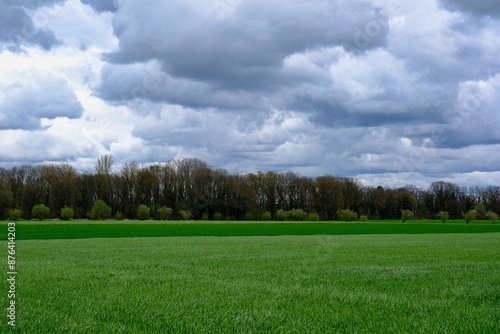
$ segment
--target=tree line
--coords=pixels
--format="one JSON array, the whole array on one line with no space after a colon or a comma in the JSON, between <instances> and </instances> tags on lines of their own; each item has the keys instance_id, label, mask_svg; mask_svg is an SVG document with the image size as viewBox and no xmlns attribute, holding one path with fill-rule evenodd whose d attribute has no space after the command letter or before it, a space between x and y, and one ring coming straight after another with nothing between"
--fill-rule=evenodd
<instances>
[{"instance_id":1,"label":"tree line","mask_svg":"<svg viewBox=\"0 0 500 334\"><path fill-rule=\"evenodd\" d=\"M7 220L14 209L24 219L34 219L40 204L47 208L47 218L60 218L62 211L77 219L92 218L95 202L107 205L106 216L130 219L136 219L147 216L152 219L176 219L279 220L288 219L337 220L348 212L365 219L401 219L402 212L416 218L435 219L440 212L446 212L451 219L466 218L467 214L474 214L474 219L487 218L489 212L500 212L500 187L492 185L485 187L461 187L450 182L440 181L431 183L427 189L421 189L411 185L399 188L388 188L365 186L357 179L327 175L316 177L305 177L292 172L263 172L244 174L232 174L222 169L212 168L204 161L194 158L182 159L143 167L134 161L127 163L119 170L113 171L113 156L104 154L97 161L94 172L79 172L69 164L19 165L10 169L0 168L0 217Z\"/></svg>"}]
</instances>

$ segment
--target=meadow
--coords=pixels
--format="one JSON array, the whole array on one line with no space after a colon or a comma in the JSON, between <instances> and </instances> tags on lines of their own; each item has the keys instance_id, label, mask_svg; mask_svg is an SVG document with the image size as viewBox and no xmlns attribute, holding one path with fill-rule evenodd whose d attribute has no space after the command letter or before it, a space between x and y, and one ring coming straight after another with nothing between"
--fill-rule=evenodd
<instances>
[{"instance_id":1,"label":"meadow","mask_svg":"<svg viewBox=\"0 0 500 334\"><path fill-rule=\"evenodd\" d=\"M16 228L17 270L17 328L12 331L2 320L0 332L41 333L372 333L500 333L500 237L498 225L487 225L400 223L329 223L331 230L319 223L246 224L236 223L209 224L205 223L161 224L129 222L125 224L103 222L95 224L20 222ZM48 228L62 228L57 236L44 234L33 226ZM108 236L116 231L115 226L131 229L121 235ZM375 224L371 231L358 232L368 224ZM208 226L214 235L208 235L200 226ZM470 229L454 232L455 225ZM6 293L2 293L2 304L7 305ZM313 229L306 234L304 224ZM3 290L9 290L4 279ZM270 225L270 230L257 229ZM141 235L139 227L148 232Z\"/></svg>"}]
</instances>

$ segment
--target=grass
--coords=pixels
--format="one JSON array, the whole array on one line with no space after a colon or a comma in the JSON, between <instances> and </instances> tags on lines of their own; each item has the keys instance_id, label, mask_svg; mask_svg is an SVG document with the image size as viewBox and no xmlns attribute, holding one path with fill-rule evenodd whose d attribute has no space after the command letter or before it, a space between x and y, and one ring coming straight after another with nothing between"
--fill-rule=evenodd
<instances>
[{"instance_id":1,"label":"grass","mask_svg":"<svg viewBox=\"0 0 500 334\"><path fill-rule=\"evenodd\" d=\"M500 333L500 233L483 233L479 234L454 234L289 236L130 238L111 238L68 240L17 240L18 294L18 332L26 333L355 333ZM2 293L2 305L7 305L6 294ZM8 332L3 320L0 332ZM3 290L8 290L4 279Z\"/></svg>"},{"instance_id":2,"label":"grass","mask_svg":"<svg viewBox=\"0 0 500 334\"><path fill-rule=\"evenodd\" d=\"M357 220L349 222L339 221L264 221L260 220L256 221L240 221L222 220L218 221L212 220L208 221L192 220L182 221L184 220L146 220L142 221L138 220L131 220L127 219L123 220L116 220L112 219L106 220L90 220L86 219L78 220L69 220L67 221L58 219L46 220L36 220L22 220L16 221L16 224L31 224L62 225L69 224L107 224L116 225L139 224L156 224L160 225L171 224L181 224L185 225L194 224L274 224L287 224L294 223L298 224L325 223L336 223L341 224L345 223L354 224L371 224L375 223L392 224L402 224L401 220L396 219L388 220L369 220L365 222ZM413 220L408 220L405 224L443 224L439 219L415 219ZM468 225L490 225L492 224L490 220L474 220ZM444 224L454 224L465 225L465 219L450 219ZM0 220L0 225L5 225L11 220L3 221Z\"/></svg>"},{"instance_id":3,"label":"grass","mask_svg":"<svg viewBox=\"0 0 500 334\"><path fill-rule=\"evenodd\" d=\"M92 222L82 221L68 222L64 223L47 221L31 221L16 223L16 239L21 240L44 239L68 239L91 238L152 237L195 236L267 236L290 235L333 235L356 234L405 234L440 233L475 233L500 232L500 225L482 224L449 223L445 224L432 222L408 222L404 224L396 221L358 222L347 223L343 222L284 222L280 223L274 222L224 222L220 223L204 222L171 222L162 224L150 221L145 222L131 221L124 223L118 223L111 221ZM7 235L5 227L0 234L0 240L6 240Z\"/></svg>"}]
</instances>

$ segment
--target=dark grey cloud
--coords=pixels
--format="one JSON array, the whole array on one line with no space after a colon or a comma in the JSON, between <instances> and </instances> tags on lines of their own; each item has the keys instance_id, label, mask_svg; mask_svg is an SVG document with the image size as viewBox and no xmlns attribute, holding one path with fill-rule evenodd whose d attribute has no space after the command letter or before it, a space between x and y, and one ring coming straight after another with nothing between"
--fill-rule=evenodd
<instances>
[{"instance_id":1,"label":"dark grey cloud","mask_svg":"<svg viewBox=\"0 0 500 334\"><path fill-rule=\"evenodd\" d=\"M205 108L216 107L220 109L235 110L241 110L251 106L256 109L264 109L265 99L255 97L258 92L250 92L243 90L236 91L227 89L225 90L219 89L216 85L209 82L201 82L186 78L177 78L163 72L158 64L154 62L129 64L122 65L108 64L104 66L101 72L101 83L97 90L97 95L109 101L121 103L139 99L157 102L167 102L195 108Z\"/></svg>"},{"instance_id":2,"label":"dark grey cloud","mask_svg":"<svg viewBox=\"0 0 500 334\"><path fill-rule=\"evenodd\" d=\"M2 89L2 97L0 100L0 129L14 129L35 130L41 128L41 118L54 119L58 117L77 118L82 115L83 109L75 94L64 79L47 73L32 73L28 76L23 78L20 74L14 82L0 86Z\"/></svg>"},{"instance_id":3,"label":"dark grey cloud","mask_svg":"<svg viewBox=\"0 0 500 334\"><path fill-rule=\"evenodd\" d=\"M319 58L318 63L310 62L308 70L302 66L301 53L319 53L318 57L334 58L338 56L332 48L346 48L358 54L384 44L388 26L388 16L365 1L354 3L346 1L327 1L320 4L304 1L297 3L282 2L246 1L236 2L232 12L221 16L213 2L206 4L173 1L167 4L153 1L156 6L145 6L132 2L123 2L114 19L113 27L120 44L119 50L107 55L105 59L114 64L104 67L97 95L107 100L123 102L137 98L201 108L214 108L237 111L252 109L262 111L270 108L301 109L301 98L292 96L304 84L317 85L322 82L328 86L331 80L328 61ZM152 59L159 65L154 71L145 69ZM324 95L328 87L323 87L315 95ZM306 99L313 99L308 93L299 92ZM335 100L325 104L338 104Z\"/></svg>"},{"instance_id":4,"label":"dark grey cloud","mask_svg":"<svg viewBox=\"0 0 500 334\"><path fill-rule=\"evenodd\" d=\"M23 7L31 9L34 9L39 7L48 6L56 4L64 3L66 0L2 0L0 2L10 7L17 7L15 6Z\"/></svg>"},{"instance_id":5,"label":"dark grey cloud","mask_svg":"<svg viewBox=\"0 0 500 334\"><path fill-rule=\"evenodd\" d=\"M284 79L280 74L281 67L285 58L290 55L310 49L346 44L359 45L357 38L360 30L366 30L372 35L359 47L368 48L375 47L383 44L386 32L387 18L365 2L327 1L320 4L313 2L303 1L291 3L287 2L243 1L238 3L230 17L220 17L212 2L201 3L190 1L152 2L147 7L142 3L127 1L122 4L114 19L113 26L115 34L119 39L120 49L108 55L107 59L114 63L143 62L156 58L161 62L165 71L175 77L188 78L199 81L209 81L220 86L241 89L271 86ZM365 25L373 21L373 32Z\"/></svg>"},{"instance_id":6,"label":"dark grey cloud","mask_svg":"<svg viewBox=\"0 0 500 334\"><path fill-rule=\"evenodd\" d=\"M63 2L58 0L38 1L12 1L4 0L0 2L0 50L5 49L13 51L19 51L22 45L36 45L46 50L48 50L59 44L59 42L53 32L37 27L32 17L28 14L27 9L35 9L39 7L52 5ZM45 17L44 13L40 13L38 19L42 21Z\"/></svg>"},{"instance_id":7,"label":"dark grey cloud","mask_svg":"<svg viewBox=\"0 0 500 334\"><path fill-rule=\"evenodd\" d=\"M116 0L81 0L82 3L90 6L95 10L99 12L116 12L118 6Z\"/></svg>"},{"instance_id":8,"label":"dark grey cloud","mask_svg":"<svg viewBox=\"0 0 500 334\"><path fill-rule=\"evenodd\" d=\"M496 0L439 0L448 10L457 11L462 11L470 13L474 15L487 16L500 16L500 2Z\"/></svg>"}]
</instances>

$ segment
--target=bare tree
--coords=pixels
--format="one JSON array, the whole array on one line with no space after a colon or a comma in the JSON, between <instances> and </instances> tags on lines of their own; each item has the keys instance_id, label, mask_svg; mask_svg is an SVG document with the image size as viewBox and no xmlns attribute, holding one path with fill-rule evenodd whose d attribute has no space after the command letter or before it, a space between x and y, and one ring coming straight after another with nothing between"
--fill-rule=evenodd
<instances>
[{"instance_id":1,"label":"bare tree","mask_svg":"<svg viewBox=\"0 0 500 334\"><path fill-rule=\"evenodd\" d=\"M489 186L484 189L483 194L484 201L488 210L490 210L494 212L500 212L500 187L496 186Z\"/></svg>"},{"instance_id":2,"label":"bare tree","mask_svg":"<svg viewBox=\"0 0 500 334\"><path fill-rule=\"evenodd\" d=\"M108 175L111 173L112 166L114 162L114 160L113 156L109 154L105 154L98 158L95 168L96 173L100 173Z\"/></svg>"}]
</instances>

